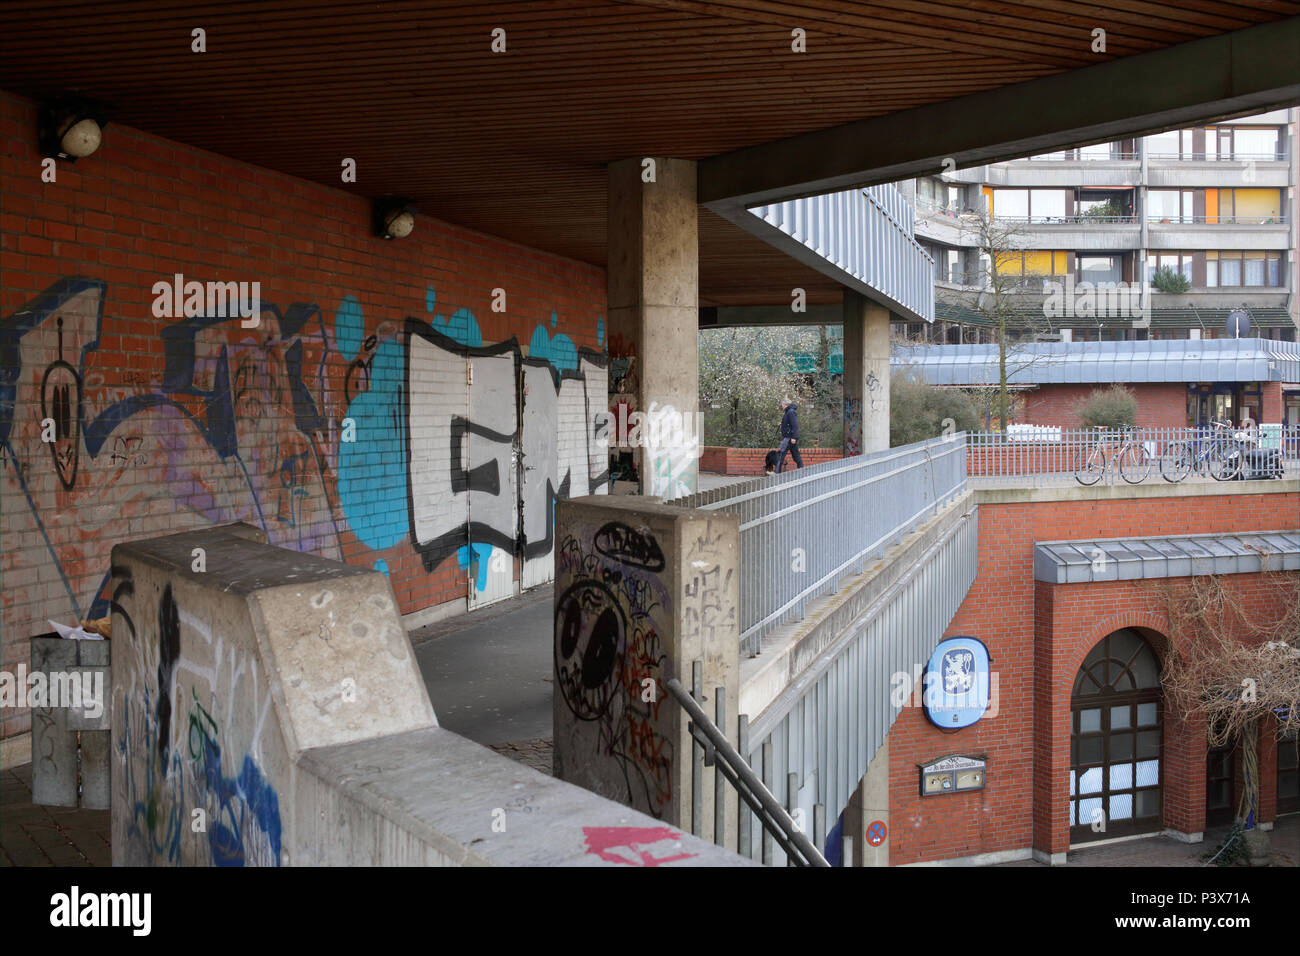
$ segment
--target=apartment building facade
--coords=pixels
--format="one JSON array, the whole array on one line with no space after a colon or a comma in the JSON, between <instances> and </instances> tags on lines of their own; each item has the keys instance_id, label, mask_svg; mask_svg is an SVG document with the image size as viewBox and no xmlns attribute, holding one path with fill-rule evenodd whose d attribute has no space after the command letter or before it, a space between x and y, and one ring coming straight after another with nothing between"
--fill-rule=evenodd
<instances>
[{"instance_id":1,"label":"apartment building facade","mask_svg":"<svg viewBox=\"0 0 1300 956\"><path fill-rule=\"evenodd\" d=\"M935 260L936 322L932 325L896 323L895 338L946 346L995 342L996 314L1032 341L1109 342L1238 337L1295 343L1297 336L1297 109L1287 109L1144 137L1043 154L1024 159L961 170L899 184L916 207L916 234ZM1187 424L1266 411L1288 423L1300 422L1300 388L1285 382L1278 397L1276 386L1227 376L1211 382L1185 382ZM1047 392L1055 383L1024 381L1021 387ZM1041 394L1033 404L1044 408L1054 405Z\"/></svg>"}]
</instances>

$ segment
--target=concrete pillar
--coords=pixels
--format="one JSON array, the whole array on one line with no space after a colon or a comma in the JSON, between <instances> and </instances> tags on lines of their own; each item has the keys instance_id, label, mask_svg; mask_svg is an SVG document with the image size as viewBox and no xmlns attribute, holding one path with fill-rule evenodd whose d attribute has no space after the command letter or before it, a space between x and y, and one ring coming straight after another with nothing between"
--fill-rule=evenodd
<instances>
[{"instance_id":1,"label":"concrete pillar","mask_svg":"<svg viewBox=\"0 0 1300 956\"><path fill-rule=\"evenodd\" d=\"M690 691L693 661L703 662L704 711L714 718L718 687L725 687L726 738L736 743L739 684L739 524L735 516L671 507L634 496L595 496L557 501L554 638L554 776L691 831L693 747L685 711L665 687L674 676ZM702 768L700 836L714 840L714 767ZM737 795L725 784L725 847L736 846Z\"/></svg>"},{"instance_id":2,"label":"concrete pillar","mask_svg":"<svg viewBox=\"0 0 1300 956\"><path fill-rule=\"evenodd\" d=\"M889 313L887 309L855 291L845 289L843 299L844 355L844 407L845 455L856 455L889 448L890 385Z\"/></svg>"},{"instance_id":3,"label":"concrete pillar","mask_svg":"<svg viewBox=\"0 0 1300 956\"><path fill-rule=\"evenodd\" d=\"M846 860L844 864L859 867L888 867L891 841L889 806L889 747L887 738L876 753L851 797L845 816L844 833L852 839L852 861ZM886 829L885 842L873 847L866 839L868 830L875 821L884 822Z\"/></svg>"},{"instance_id":4,"label":"concrete pillar","mask_svg":"<svg viewBox=\"0 0 1300 956\"><path fill-rule=\"evenodd\" d=\"M654 421L634 443L642 494L671 498L695 492L698 482L698 211L696 201L696 163L668 158L633 158L610 164L608 174L607 241L608 331L611 360L611 389L623 378L619 398Z\"/></svg>"}]
</instances>

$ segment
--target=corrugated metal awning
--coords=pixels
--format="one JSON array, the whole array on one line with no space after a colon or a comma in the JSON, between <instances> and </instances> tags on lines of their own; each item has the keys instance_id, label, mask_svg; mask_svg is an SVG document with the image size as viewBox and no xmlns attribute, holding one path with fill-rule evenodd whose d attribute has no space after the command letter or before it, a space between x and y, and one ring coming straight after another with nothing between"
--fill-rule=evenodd
<instances>
[{"instance_id":1,"label":"corrugated metal awning","mask_svg":"<svg viewBox=\"0 0 1300 956\"><path fill-rule=\"evenodd\" d=\"M1157 340L1141 341L1057 342L1016 344L1008 347L1008 383L1020 385L1182 382L1300 382L1300 348L1296 343L1262 339ZM891 370L909 370L924 382L936 385L979 385L999 381L999 352L996 344L895 346L891 354Z\"/></svg>"},{"instance_id":2,"label":"corrugated metal awning","mask_svg":"<svg viewBox=\"0 0 1300 956\"><path fill-rule=\"evenodd\" d=\"M1277 531L1234 535L1211 534L1163 537L1085 539L1037 543L1034 550L1034 580L1057 584L1177 577L1198 575L1300 570L1300 531Z\"/></svg>"}]
</instances>

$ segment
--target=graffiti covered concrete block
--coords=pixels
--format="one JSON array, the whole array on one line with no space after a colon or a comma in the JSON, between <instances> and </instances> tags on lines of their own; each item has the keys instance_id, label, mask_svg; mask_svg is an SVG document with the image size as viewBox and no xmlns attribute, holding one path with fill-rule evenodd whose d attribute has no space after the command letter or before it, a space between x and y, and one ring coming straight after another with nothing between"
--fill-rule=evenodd
<instances>
[{"instance_id":1,"label":"graffiti covered concrete block","mask_svg":"<svg viewBox=\"0 0 1300 956\"><path fill-rule=\"evenodd\" d=\"M436 719L419 676L384 575L250 540L245 529L216 528L119 545L113 550L112 833L114 864L278 865L290 862L294 828L291 793L293 762L302 749L435 725ZM204 549L203 570L196 570L195 548Z\"/></svg>"},{"instance_id":2,"label":"graffiti covered concrete block","mask_svg":"<svg viewBox=\"0 0 1300 956\"><path fill-rule=\"evenodd\" d=\"M713 715L717 686L725 688L727 733L734 739L739 686L738 521L734 516L683 509L632 496L578 499L560 502L557 511L554 671L555 775L684 828L689 826L691 740L683 713L664 686L674 676L689 688L693 661L704 663L704 709ZM703 833L710 835L712 825L712 770L705 786Z\"/></svg>"}]
</instances>

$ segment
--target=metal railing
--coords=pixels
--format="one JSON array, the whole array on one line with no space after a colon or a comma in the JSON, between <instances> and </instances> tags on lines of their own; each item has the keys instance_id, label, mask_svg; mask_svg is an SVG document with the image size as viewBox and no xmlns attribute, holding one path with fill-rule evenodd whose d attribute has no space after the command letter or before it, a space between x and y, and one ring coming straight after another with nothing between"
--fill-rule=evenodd
<instances>
[{"instance_id":1,"label":"metal railing","mask_svg":"<svg viewBox=\"0 0 1300 956\"><path fill-rule=\"evenodd\" d=\"M825 808L819 804L814 808L814 834L812 842L795 821L796 806L783 807L737 749L728 742L725 735L726 691L721 685L714 690L716 721L710 719L698 702L702 697L702 663L696 660L692 666L693 691L689 694L675 677L666 682L667 689L691 719L687 729L692 734L691 833L702 837L703 819L704 767L714 768L713 832L715 845L724 846L727 825L724 781L732 785L743 803L737 826L737 853L752 856L749 844L749 814L757 819L763 827L763 864L771 864L770 841L775 841L787 855L787 865L826 867L830 865L818 848L825 843ZM743 748L745 733L745 718L742 714L738 737ZM787 791L797 793L797 786Z\"/></svg>"},{"instance_id":2,"label":"metal railing","mask_svg":"<svg viewBox=\"0 0 1300 956\"><path fill-rule=\"evenodd\" d=\"M1266 216L1226 216L1220 215L1210 216L1174 215L1148 214L1147 219L1150 224L1201 224L1224 225L1250 225L1285 224L1287 220L1284 212Z\"/></svg>"},{"instance_id":3,"label":"metal railing","mask_svg":"<svg viewBox=\"0 0 1300 956\"><path fill-rule=\"evenodd\" d=\"M1104 161L1135 161L1139 159L1139 154L1134 151L1125 151L1113 150L1106 154L1090 153L1080 150L1066 150L1030 156L1012 162L1040 161L1049 162L1081 162Z\"/></svg>"},{"instance_id":4,"label":"metal railing","mask_svg":"<svg viewBox=\"0 0 1300 956\"><path fill-rule=\"evenodd\" d=\"M1289 157L1284 149L1271 152L1237 152L1226 155L1201 151L1186 153L1153 152L1148 154L1148 159L1160 161L1224 162L1285 162Z\"/></svg>"},{"instance_id":5,"label":"metal railing","mask_svg":"<svg viewBox=\"0 0 1300 956\"><path fill-rule=\"evenodd\" d=\"M808 600L835 591L841 578L858 573L869 557L878 556L966 489L966 436L960 434L833 461L674 500L671 504L738 515L740 520L741 652L750 656L759 654L763 637L777 627L802 618Z\"/></svg>"},{"instance_id":6,"label":"metal railing","mask_svg":"<svg viewBox=\"0 0 1300 956\"><path fill-rule=\"evenodd\" d=\"M1111 225L1124 224L1135 224L1139 221L1135 215L1093 215L1082 213L1074 215L1016 216L995 215L993 219L997 222L1030 225L1056 225L1089 224Z\"/></svg>"},{"instance_id":7,"label":"metal railing","mask_svg":"<svg viewBox=\"0 0 1300 956\"><path fill-rule=\"evenodd\" d=\"M1124 440L1123 431L1025 425L1012 425L1007 432L966 433L967 469L971 482L977 486L1040 487L1080 485L1076 474L1087 467L1090 455L1100 443L1108 450L1107 465L1100 483L1109 484L1124 483L1114 459ZM1149 457L1150 470L1139 483L1164 485L1174 481L1213 481L1206 454L1211 443L1218 441L1234 442L1238 428L1218 430L1208 427L1147 427L1132 430L1132 439L1140 443ZM1241 447L1278 452L1275 461L1281 466L1282 477L1293 478L1300 474L1300 426L1265 425L1244 430L1249 439ZM1197 463L1180 478L1181 468L1173 467L1190 443ZM1257 471L1248 464L1242 469L1241 478L1251 478Z\"/></svg>"}]
</instances>

